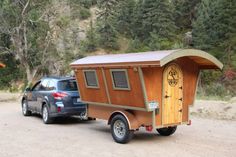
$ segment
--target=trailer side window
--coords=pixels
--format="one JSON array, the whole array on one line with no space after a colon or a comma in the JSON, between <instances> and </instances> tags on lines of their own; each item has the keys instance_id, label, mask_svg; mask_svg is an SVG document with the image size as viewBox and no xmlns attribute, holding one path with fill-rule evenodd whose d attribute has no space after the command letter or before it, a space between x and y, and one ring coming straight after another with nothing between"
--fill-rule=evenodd
<instances>
[{"instance_id":1,"label":"trailer side window","mask_svg":"<svg viewBox=\"0 0 236 157\"><path fill-rule=\"evenodd\" d=\"M99 88L98 80L97 77L96 70L84 70L84 78L86 82L86 87L89 88Z\"/></svg>"},{"instance_id":2,"label":"trailer side window","mask_svg":"<svg viewBox=\"0 0 236 157\"><path fill-rule=\"evenodd\" d=\"M111 71L110 69L112 79L113 87L114 89L123 90L130 90L129 82L128 77L127 70L125 69L112 69Z\"/></svg>"}]
</instances>

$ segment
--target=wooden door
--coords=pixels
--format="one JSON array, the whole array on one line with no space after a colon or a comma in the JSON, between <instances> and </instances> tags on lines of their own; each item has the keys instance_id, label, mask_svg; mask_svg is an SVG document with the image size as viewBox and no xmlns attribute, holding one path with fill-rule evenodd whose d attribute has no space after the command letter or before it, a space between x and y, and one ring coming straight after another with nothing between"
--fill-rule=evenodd
<instances>
[{"instance_id":1,"label":"wooden door","mask_svg":"<svg viewBox=\"0 0 236 157\"><path fill-rule=\"evenodd\" d=\"M165 68L163 76L163 95L162 122L163 125L173 124L177 124L182 122L182 115L183 95L183 76L182 72L180 68L177 64L171 64Z\"/></svg>"}]
</instances>

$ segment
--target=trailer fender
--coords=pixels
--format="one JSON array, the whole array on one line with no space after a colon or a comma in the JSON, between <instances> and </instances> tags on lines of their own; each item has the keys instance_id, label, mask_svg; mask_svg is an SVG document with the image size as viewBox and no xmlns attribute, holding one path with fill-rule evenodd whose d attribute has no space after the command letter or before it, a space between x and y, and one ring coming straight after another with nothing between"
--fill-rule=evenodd
<instances>
[{"instance_id":1,"label":"trailer fender","mask_svg":"<svg viewBox=\"0 0 236 157\"><path fill-rule=\"evenodd\" d=\"M119 114L123 115L126 119L128 123L130 131L131 130L135 130L139 129L139 124L136 118L133 114L123 110L122 111L118 110L113 112L112 112L109 117L108 124L109 126L110 124L112 119L115 115Z\"/></svg>"}]
</instances>

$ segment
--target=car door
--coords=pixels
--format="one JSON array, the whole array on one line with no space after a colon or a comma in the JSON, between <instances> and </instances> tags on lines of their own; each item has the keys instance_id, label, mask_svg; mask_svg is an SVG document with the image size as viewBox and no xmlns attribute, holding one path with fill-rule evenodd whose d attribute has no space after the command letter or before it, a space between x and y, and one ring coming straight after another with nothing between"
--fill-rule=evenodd
<instances>
[{"instance_id":1,"label":"car door","mask_svg":"<svg viewBox=\"0 0 236 157\"><path fill-rule=\"evenodd\" d=\"M41 81L39 81L32 87L31 92L30 90L27 94L28 106L31 110L36 111L37 94L37 93L39 90L41 86Z\"/></svg>"},{"instance_id":2,"label":"car door","mask_svg":"<svg viewBox=\"0 0 236 157\"><path fill-rule=\"evenodd\" d=\"M39 91L35 93L36 97L37 100L35 104L36 110L37 112L41 113L41 107L44 100L44 98L47 92L47 87L49 80L50 79L45 79L41 81L41 85L39 90L37 90Z\"/></svg>"},{"instance_id":3,"label":"car door","mask_svg":"<svg viewBox=\"0 0 236 157\"><path fill-rule=\"evenodd\" d=\"M52 79L48 82L47 88L47 92L45 94L45 99L47 99L49 106L50 113L51 111L55 111L56 110L56 106L51 104L54 104L54 100L55 102L53 95L52 97L52 93L54 93L56 89L56 81Z\"/></svg>"}]
</instances>

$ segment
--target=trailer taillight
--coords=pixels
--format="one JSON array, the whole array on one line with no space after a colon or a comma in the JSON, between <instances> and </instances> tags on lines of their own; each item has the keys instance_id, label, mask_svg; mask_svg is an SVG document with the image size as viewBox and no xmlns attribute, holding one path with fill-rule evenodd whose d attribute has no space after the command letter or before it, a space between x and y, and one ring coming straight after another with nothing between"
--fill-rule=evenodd
<instances>
[{"instance_id":1,"label":"trailer taillight","mask_svg":"<svg viewBox=\"0 0 236 157\"><path fill-rule=\"evenodd\" d=\"M146 131L147 131L151 132L153 129L152 125L148 126L146 126Z\"/></svg>"}]
</instances>

